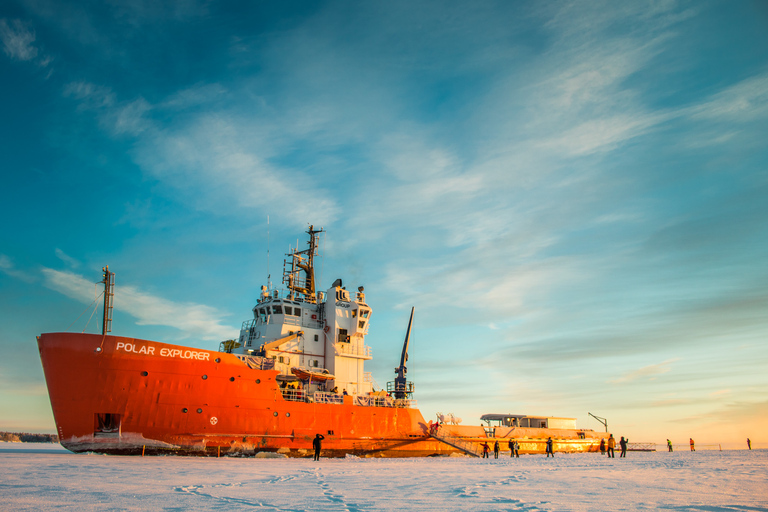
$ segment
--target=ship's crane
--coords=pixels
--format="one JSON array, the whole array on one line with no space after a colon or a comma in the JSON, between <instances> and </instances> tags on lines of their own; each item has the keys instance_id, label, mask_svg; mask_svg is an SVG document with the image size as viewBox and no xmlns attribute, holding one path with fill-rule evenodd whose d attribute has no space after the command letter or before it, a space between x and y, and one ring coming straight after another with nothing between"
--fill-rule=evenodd
<instances>
[{"instance_id":1,"label":"ship's crane","mask_svg":"<svg viewBox=\"0 0 768 512\"><path fill-rule=\"evenodd\" d=\"M404 399L411 396L414 389L413 382L407 381L406 376L407 372L406 363L408 359L408 350L413 318L415 307L412 307L412 309L405 338L399 366L395 370L396 376L394 382L388 382L388 392L394 392L394 397L398 399Z\"/></svg>"}]
</instances>

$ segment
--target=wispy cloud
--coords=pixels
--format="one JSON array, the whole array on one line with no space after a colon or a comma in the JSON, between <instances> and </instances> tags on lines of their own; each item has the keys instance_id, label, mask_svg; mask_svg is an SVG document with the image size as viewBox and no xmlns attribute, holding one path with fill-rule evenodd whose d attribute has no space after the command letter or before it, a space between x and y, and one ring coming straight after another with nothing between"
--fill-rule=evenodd
<instances>
[{"instance_id":1,"label":"wispy cloud","mask_svg":"<svg viewBox=\"0 0 768 512\"><path fill-rule=\"evenodd\" d=\"M670 372L672 363L679 360L679 358L663 361L665 362L645 366L636 370L629 372L618 378L609 381L609 383L618 384L626 383L642 379L648 379L653 380L658 375Z\"/></svg>"},{"instance_id":2,"label":"wispy cloud","mask_svg":"<svg viewBox=\"0 0 768 512\"><path fill-rule=\"evenodd\" d=\"M223 324L223 319L226 315L214 308L200 304L175 302L143 292L129 285L122 285L115 290L114 306L136 318L138 325L156 325L173 327L192 337L208 340L221 340L231 338L237 334L237 329ZM97 295L96 284L75 273L47 268L43 268L44 285L65 295L86 304L92 302Z\"/></svg>"},{"instance_id":3,"label":"wispy cloud","mask_svg":"<svg viewBox=\"0 0 768 512\"><path fill-rule=\"evenodd\" d=\"M759 75L747 78L715 94L703 103L690 108L688 112L692 118L697 120L701 119L743 123L768 117L768 72Z\"/></svg>"},{"instance_id":4,"label":"wispy cloud","mask_svg":"<svg viewBox=\"0 0 768 512\"><path fill-rule=\"evenodd\" d=\"M38 56L38 48L33 44L36 39L36 34L29 26L19 20L11 20L9 24L8 19L0 19L0 34L4 47L4 53L14 59L25 61L31 60Z\"/></svg>"},{"instance_id":5,"label":"wispy cloud","mask_svg":"<svg viewBox=\"0 0 768 512\"><path fill-rule=\"evenodd\" d=\"M80 262L66 254L62 249L56 248L55 251L56 256L65 263L72 268L76 268L80 266Z\"/></svg>"},{"instance_id":6,"label":"wispy cloud","mask_svg":"<svg viewBox=\"0 0 768 512\"><path fill-rule=\"evenodd\" d=\"M34 282L35 280L34 276L24 271L20 270L15 267L11 258L4 254L0 254L0 271L11 277L21 280L28 283Z\"/></svg>"}]
</instances>

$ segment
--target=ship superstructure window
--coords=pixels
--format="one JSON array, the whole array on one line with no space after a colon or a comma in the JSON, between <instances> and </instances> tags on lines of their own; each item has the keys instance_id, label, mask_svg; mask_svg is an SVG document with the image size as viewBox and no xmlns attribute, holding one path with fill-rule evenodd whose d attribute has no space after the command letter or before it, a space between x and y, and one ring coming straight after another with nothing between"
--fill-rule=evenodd
<instances>
[{"instance_id":1,"label":"ship superstructure window","mask_svg":"<svg viewBox=\"0 0 768 512\"><path fill-rule=\"evenodd\" d=\"M289 306L284 306L286 316L287 315L292 315L293 308Z\"/></svg>"},{"instance_id":2,"label":"ship superstructure window","mask_svg":"<svg viewBox=\"0 0 768 512\"><path fill-rule=\"evenodd\" d=\"M275 314L282 314L282 307L277 305L273 305L275 306L272 306L272 312Z\"/></svg>"},{"instance_id":3,"label":"ship superstructure window","mask_svg":"<svg viewBox=\"0 0 768 512\"><path fill-rule=\"evenodd\" d=\"M294 307L293 310L293 316L301 316L301 309L297 307Z\"/></svg>"},{"instance_id":4,"label":"ship superstructure window","mask_svg":"<svg viewBox=\"0 0 768 512\"><path fill-rule=\"evenodd\" d=\"M361 318L366 319L368 318L370 314L370 310L368 309L361 308L360 310L360 314Z\"/></svg>"},{"instance_id":5,"label":"ship superstructure window","mask_svg":"<svg viewBox=\"0 0 768 512\"><path fill-rule=\"evenodd\" d=\"M265 323L267 320L267 316L268 314L267 309L263 308L260 308L259 311L259 316L262 323Z\"/></svg>"},{"instance_id":6,"label":"ship superstructure window","mask_svg":"<svg viewBox=\"0 0 768 512\"><path fill-rule=\"evenodd\" d=\"M315 342L319 341L319 335L315 334L314 337L314 341L317 341Z\"/></svg>"},{"instance_id":7,"label":"ship superstructure window","mask_svg":"<svg viewBox=\"0 0 768 512\"><path fill-rule=\"evenodd\" d=\"M338 342L344 342L349 343L350 341L348 334L346 329L339 329L338 338Z\"/></svg>"}]
</instances>

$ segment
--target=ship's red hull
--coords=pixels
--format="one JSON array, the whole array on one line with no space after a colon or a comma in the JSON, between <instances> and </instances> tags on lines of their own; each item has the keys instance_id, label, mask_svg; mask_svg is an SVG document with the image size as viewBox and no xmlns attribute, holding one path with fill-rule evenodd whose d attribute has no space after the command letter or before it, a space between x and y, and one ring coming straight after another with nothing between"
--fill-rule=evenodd
<instances>
[{"instance_id":1,"label":"ship's red hull","mask_svg":"<svg viewBox=\"0 0 768 512\"><path fill-rule=\"evenodd\" d=\"M323 434L323 456L357 455L397 457L448 454L458 450L428 437L424 419L417 409L352 405L350 396L341 404L324 404L284 400L276 382L277 371L252 369L232 354L207 351L137 339L87 334L51 333L39 336L38 344L59 436L63 446L75 452L90 451L119 454L164 453L214 455L232 453L278 452L291 456L307 456L310 452L315 434ZM105 417L111 424L105 427Z\"/></svg>"},{"instance_id":2,"label":"ship's red hull","mask_svg":"<svg viewBox=\"0 0 768 512\"><path fill-rule=\"evenodd\" d=\"M458 454L460 450L429 436L429 428L420 412L414 408L353 405L351 396L336 404L292 401L284 399L277 382L278 371L252 369L235 355L124 337L69 333L48 333L38 337L38 344L61 445L74 452L90 451L113 454L250 455L260 452L277 452L294 458L311 455L313 438L319 433L325 437L322 446L323 456L342 457L348 454L371 457L407 457ZM578 438L576 431L566 431L518 429L504 433L499 440L504 449L510 437L520 438L521 453L543 453L546 436L556 436L559 451L597 451L601 435ZM487 436L482 427L446 426L442 429L477 446L487 441L492 445L495 439Z\"/></svg>"}]
</instances>

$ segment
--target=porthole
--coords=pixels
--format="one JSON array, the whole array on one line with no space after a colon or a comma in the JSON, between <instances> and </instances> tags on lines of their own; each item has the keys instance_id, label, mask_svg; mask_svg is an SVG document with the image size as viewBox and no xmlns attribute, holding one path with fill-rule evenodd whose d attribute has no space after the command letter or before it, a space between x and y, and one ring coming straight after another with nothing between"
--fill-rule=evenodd
<instances>
[{"instance_id":1,"label":"porthole","mask_svg":"<svg viewBox=\"0 0 768 512\"><path fill-rule=\"evenodd\" d=\"M276 410L273 414L273 416L277 417L278 416L278 412Z\"/></svg>"},{"instance_id":2,"label":"porthole","mask_svg":"<svg viewBox=\"0 0 768 512\"><path fill-rule=\"evenodd\" d=\"M142 370L141 375L145 377L148 376L148 372L147 371L143 371Z\"/></svg>"},{"instance_id":3,"label":"porthole","mask_svg":"<svg viewBox=\"0 0 768 512\"><path fill-rule=\"evenodd\" d=\"M221 361L221 359L220 358L216 358L215 361L216 363L220 363Z\"/></svg>"},{"instance_id":4,"label":"porthole","mask_svg":"<svg viewBox=\"0 0 768 512\"><path fill-rule=\"evenodd\" d=\"M229 381L230 380L232 382L234 382L235 378L234 377L230 377Z\"/></svg>"},{"instance_id":5,"label":"porthole","mask_svg":"<svg viewBox=\"0 0 768 512\"><path fill-rule=\"evenodd\" d=\"M188 411L188 409L186 408L182 408L182 412L185 413L189 412Z\"/></svg>"},{"instance_id":6,"label":"porthole","mask_svg":"<svg viewBox=\"0 0 768 512\"><path fill-rule=\"evenodd\" d=\"M260 384L260 379L256 379L256 384Z\"/></svg>"},{"instance_id":7,"label":"porthole","mask_svg":"<svg viewBox=\"0 0 768 512\"><path fill-rule=\"evenodd\" d=\"M286 417L290 417L290 412L286 412Z\"/></svg>"},{"instance_id":8,"label":"porthole","mask_svg":"<svg viewBox=\"0 0 768 512\"><path fill-rule=\"evenodd\" d=\"M201 413L203 412L202 408L198 408L197 411L197 413Z\"/></svg>"},{"instance_id":9,"label":"porthole","mask_svg":"<svg viewBox=\"0 0 768 512\"><path fill-rule=\"evenodd\" d=\"M203 380L207 380L208 376L207 375L203 375L202 378Z\"/></svg>"}]
</instances>

